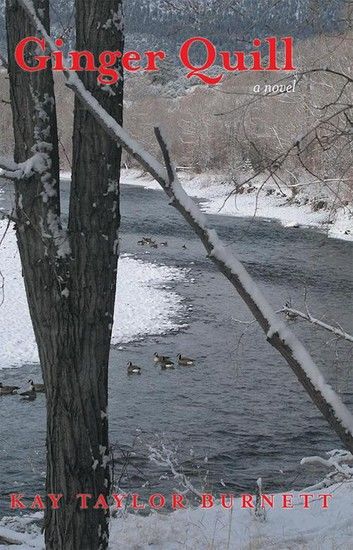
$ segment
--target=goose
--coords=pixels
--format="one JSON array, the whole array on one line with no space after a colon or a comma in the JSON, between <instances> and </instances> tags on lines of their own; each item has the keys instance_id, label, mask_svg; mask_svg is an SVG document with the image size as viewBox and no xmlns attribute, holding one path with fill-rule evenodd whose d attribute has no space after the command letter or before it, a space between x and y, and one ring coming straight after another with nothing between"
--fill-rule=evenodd
<instances>
[{"instance_id":1,"label":"goose","mask_svg":"<svg viewBox=\"0 0 353 550\"><path fill-rule=\"evenodd\" d=\"M135 375L133 374L140 375L141 373L141 368L135 365L130 361L127 366L128 375Z\"/></svg>"},{"instance_id":2,"label":"goose","mask_svg":"<svg viewBox=\"0 0 353 550\"><path fill-rule=\"evenodd\" d=\"M37 394L38 393L45 393L45 385L43 384L34 383L32 379L31 378L28 382L31 387L33 386Z\"/></svg>"},{"instance_id":3,"label":"goose","mask_svg":"<svg viewBox=\"0 0 353 550\"><path fill-rule=\"evenodd\" d=\"M168 356L159 355L156 351L156 353L154 353L154 362L157 363L165 363L172 362L170 357Z\"/></svg>"},{"instance_id":4,"label":"goose","mask_svg":"<svg viewBox=\"0 0 353 550\"><path fill-rule=\"evenodd\" d=\"M183 357L180 353L177 358L178 360L179 365L184 366L192 366L195 364L195 360L187 357Z\"/></svg>"},{"instance_id":5,"label":"goose","mask_svg":"<svg viewBox=\"0 0 353 550\"><path fill-rule=\"evenodd\" d=\"M162 370L173 369L175 368L174 364L169 358L168 360L160 362Z\"/></svg>"},{"instance_id":6,"label":"goose","mask_svg":"<svg viewBox=\"0 0 353 550\"><path fill-rule=\"evenodd\" d=\"M31 380L29 389L20 393L22 400L32 401L36 399L37 395L36 392L35 387L32 381Z\"/></svg>"},{"instance_id":7,"label":"goose","mask_svg":"<svg viewBox=\"0 0 353 550\"><path fill-rule=\"evenodd\" d=\"M34 401L36 399L37 395L35 391L35 390L31 392L31 391L26 392L26 395L23 394L21 400L28 401Z\"/></svg>"},{"instance_id":8,"label":"goose","mask_svg":"<svg viewBox=\"0 0 353 550\"><path fill-rule=\"evenodd\" d=\"M4 386L1 382L0 385L0 396L11 395L15 394L19 388L20 387L14 386Z\"/></svg>"},{"instance_id":9,"label":"goose","mask_svg":"<svg viewBox=\"0 0 353 550\"><path fill-rule=\"evenodd\" d=\"M149 244L150 245L155 244L155 242L152 238L148 237L143 237L143 239L141 240L143 240L145 244Z\"/></svg>"}]
</instances>

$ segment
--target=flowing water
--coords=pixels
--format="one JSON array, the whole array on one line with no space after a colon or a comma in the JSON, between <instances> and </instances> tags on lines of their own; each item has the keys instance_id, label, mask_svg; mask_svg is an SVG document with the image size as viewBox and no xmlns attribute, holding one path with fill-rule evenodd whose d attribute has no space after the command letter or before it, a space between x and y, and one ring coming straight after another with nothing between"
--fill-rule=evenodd
<instances>
[{"instance_id":1,"label":"flowing water","mask_svg":"<svg viewBox=\"0 0 353 550\"><path fill-rule=\"evenodd\" d=\"M178 472L182 471L197 489L206 489L215 492L253 490L257 478L261 476L267 491L300 488L321 478L324 473L298 466L302 456L320 454L340 446L340 442L313 405L284 361L269 345L249 314L229 283L220 275L206 256L202 246L161 192L123 185L122 192L122 252L155 263L187 268L186 280L172 282L172 289L183 297L185 329L162 336L145 338L112 350L110 366L110 428L115 460L115 480L123 490L133 490L145 495L156 492L168 493L179 486L169 466L156 464L150 460L151 448L162 450ZM219 216L211 216L214 226L231 250L236 251L275 308L280 309L288 299L295 305L302 305L305 291L312 313L329 321L336 321L348 331L353 332L352 298L353 280L351 243L329 239L316 231L303 229L286 229L274 222ZM28 495L43 491L45 463L45 397L40 395L34 403L23 403L12 397L0 400L0 485L1 500L10 492L19 491ZM295 320L291 325L310 350L325 374L345 402L353 408L353 368L350 348L346 343L334 341L332 335ZM180 353L196 358L196 367L162 371L152 363L154 351L174 357ZM40 376L39 365L25 365L19 369L3 369L0 377L8 383ZM159 242L168 240L168 247L146 248L136 244L142 236L152 236ZM143 367L142 376L127 377L126 364L129 359ZM0 506L0 515L9 512ZM67 190L62 194L67 203Z\"/></svg>"}]
</instances>

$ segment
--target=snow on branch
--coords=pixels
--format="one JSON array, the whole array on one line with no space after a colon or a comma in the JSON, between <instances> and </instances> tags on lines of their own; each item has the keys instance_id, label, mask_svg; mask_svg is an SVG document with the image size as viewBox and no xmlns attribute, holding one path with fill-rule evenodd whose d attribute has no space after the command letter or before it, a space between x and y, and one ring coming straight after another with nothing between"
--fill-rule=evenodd
<instances>
[{"instance_id":1,"label":"snow on branch","mask_svg":"<svg viewBox=\"0 0 353 550\"><path fill-rule=\"evenodd\" d=\"M266 334L268 340L283 356L315 403L343 440L349 449L353 450L352 424L353 416L330 385L326 383L319 369L307 351L288 326L278 319L274 310L267 301L258 287L239 260L223 246L216 232L207 228L206 217L182 188L172 167L168 149L159 129L154 129L166 163L169 182L164 187L167 194L174 200L173 204L190 224L201 239L211 259L234 286L251 311Z\"/></svg>"},{"instance_id":2,"label":"snow on branch","mask_svg":"<svg viewBox=\"0 0 353 550\"><path fill-rule=\"evenodd\" d=\"M7 179L16 179L15 175L19 170L19 165L12 161L8 159L0 157L0 177Z\"/></svg>"},{"instance_id":3,"label":"snow on branch","mask_svg":"<svg viewBox=\"0 0 353 550\"><path fill-rule=\"evenodd\" d=\"M0 177L16 181L29 178L36 174L42 174L47 170L48 156L46 152L35 152L35 154L26 161L22 163L16 163L8 159L0 158Z\"/></svg>"},{"instance_id":4,"label":"snow on branch","mask_svg":"<svg viewBox=\"0 0 353 550\"><path fill-rule=\"evenodd\" d=\"M322 374L310 355L289 327L277 317L276 313L267 301L240 261L221 242L215 230L208 229L206 216L185 192L177 178L170 159L168 149L160 131L156 128L156 135L163 152L166 168L151 155L118 124L114 118L110 116L86 88L75 72L64 71L68 86L73 90L84 106L107 133L114 140L128 152L157 180L176 208L199 236L210 258L231 283L247 305L264 332L270 344L279 351L295 374L313 401L339 436L346 448L353 452L353 416L333 389L325 380ZM36 27L45 39L51 50L55 52L55 45L37 16L31 0L19 0Z\"/></svg>"},{"instance_id":5,"label":"snow on branch","mask_svg":"<svg viewBox=\"0 0 353 550\"><path fill-rule=\"evenodd\" d=\"M296 317L301 318L321 328L334 334L338 337L347 341L353 342L353 336L339 328L337 328L322 321L312 316L308 310L306 314L300 311L289 307L284 307L282 310L283 313L290 314Z\"/></svg>"},{"instance_id":6,"label":"snow on branch","mask_svg":"<svg viewBox=\"0 0 353 550\"><path fill-rule=\"evenodd\" d=\"M353 454L344 450L339 450L334 450L326 453L328 457L327 459L317 456L306 457L301 460L301 465L312 465L327 468L331 470L321 482L310 487L306 488L306 490L320 490L335 484L347 481L353 481Z\"/></svg>"}]
</instances>

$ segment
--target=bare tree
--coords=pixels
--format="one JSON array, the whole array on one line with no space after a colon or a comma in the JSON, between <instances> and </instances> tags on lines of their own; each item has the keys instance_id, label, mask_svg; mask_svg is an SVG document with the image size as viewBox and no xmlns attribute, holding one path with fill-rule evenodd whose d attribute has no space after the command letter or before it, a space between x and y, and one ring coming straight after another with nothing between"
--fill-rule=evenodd
<instances>
[{"instance_id":1,"label":"bare tree","mask_svg":"<svg viewBox=\"0 0 353 550\"><path fill-rule=\"evenodd\" d=\"M47 493L63 494L63 505L59 511L47 510L45 520L45 536L47 549L68 550L108 548L109 510L99 509L78 513L79 502L74 495L82 493L109 495L110 487L107 407L108 401L108 365L115 298L118 252L120 150L81 103L76 102L73 141L74 170L72 178L68 227L63 229L60 214L59 162L55 96L51 69L30 74L18 68L12 56L16 46L23 37L37 35L37 29L19 2L8 0L6 6L9 70L15 142L15 162L24 164L14 173L16 201L16 230L29 306L37 342L47 397ZM123 46L121 0L108 0L102 4L92 0L76 0L76 33L78 50L90 50L96 54L105 50L121 50ZM115 95L108 94L98 86L95 73L83 72L81 77L86 87L115 120L122 122L122 83L114 88ZM49 31L49 0L35 0L34 4L44 28ZM33 62L34 47L28 54L28 63Z\"/></svg>"}]
</instances>

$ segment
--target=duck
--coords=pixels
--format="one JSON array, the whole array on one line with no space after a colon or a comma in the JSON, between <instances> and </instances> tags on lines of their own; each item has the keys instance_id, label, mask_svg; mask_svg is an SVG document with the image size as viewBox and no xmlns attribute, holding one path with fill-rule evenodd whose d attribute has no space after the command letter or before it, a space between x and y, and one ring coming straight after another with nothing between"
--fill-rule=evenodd
<instances>
[{"instance_id":1,"label":"duck","mask_svg":"<svg viewBox=\"0 0 353 550\"><path fill-rule=\"evenodd\" d=\"M195 360L187 357L183 357L180 353L177 358L178 360L179 365L184 366L192 366L195 364Z\"/></svg>"},{"instance_id":2,"label":"duck","mask_svg":"<svg viewBox=\"0 0 353 550\"><path fill-rule=\"evenodd\" d=\"M31 378L28 382L31 388L32 385L37 393L45 393L45 386L44 384L34 383L32 379Z\"/></svg>"},{"instance_id":3,"label":"duck","mask_svg":"<svg viewBox=\"0 0 353 550\"><path fill-rule=\"evenodd\" d=\"M0 385L0 396L11 395L12 395L16 394L19 387L15 386L4 386L1 382Z\"/></svg>"},{"instance_id":4,"label":"duck","mask_svg":"<svg viewBox=\"0 0 353 550\"><path fill-rule=\"evenodd\" d=\"M128 375L141 375L141 367L135 365L130 361L127 365L127 369Z\"/></svg>"},{"instance_id":5,"label":"duck","mask_svg":"<svg viewBox=\"0 0 353 550\"><path fill-rule=\"evenodd\" d=\"M168 243L166 240L165 242L161 242L160 245L160 246L167 247L168 247Z\"/></svg>"},{"instance_id":6,"label":"duck","mask_svg":"<svg viewBox=\"0 0 353 550\"><path fill-rule=\"evenodd\" d=\"M22 400L30 401L34 401L36 399L37 395L35 387L32 381L30 381L30 385L29 389L20 393Z\"/></svg>"},{"instance_id":7,"label":"duck","mask_svg":"<svg viewBox=\"0 0 353 550\"><path fill-rule=\"evenodd\" d=\"M159 355L156 351L154 354L154 362L157 363L165 363L172 362L170 357L168 356Z\"/></svg>"}]
</instances>

